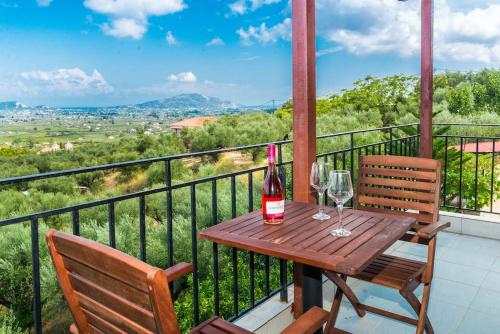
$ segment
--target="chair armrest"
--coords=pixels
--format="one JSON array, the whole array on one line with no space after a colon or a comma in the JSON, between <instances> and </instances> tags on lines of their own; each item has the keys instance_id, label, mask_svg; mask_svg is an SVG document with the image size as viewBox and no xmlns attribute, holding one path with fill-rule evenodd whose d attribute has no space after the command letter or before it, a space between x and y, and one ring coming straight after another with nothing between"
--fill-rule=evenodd
<instances>
[{"instance_id":1,"label":"chair armrest","mask_svg":"<svg viewBox=\"0 0 500 334\"><path fill-rule=\"evenodd\" d=\"M164 272L166 275L169 283L193 271L193 266L189 263L182 262L175 265L164 270Z\"/></svg>"},{"instance_id":2,"label":"chair armrest","mask_svg":"<svg viewBox=\"0 0 500 334\"><path fill-rule=\"evenodd\" d=\"M328 316L328 312L318 307L313 307L302 315L295 321L281 332L281 334L311 334L315 333L318 329L322 328L323 324L327 321Z\"/></svg>"},{"instance_id":3,"label":"chair armrest","mask_svg":"<svg viewBox=\"0 0 500 334\"><path fill-rule=\"evenodd\" d=\"M438 232L447 228L451 225L449 222L444 223L438 222L430 224L426 225L421 226L423 227L418 228L417 233L418 236L426 239L430 239L434 237Z\"/></svg>"}]
</instances>

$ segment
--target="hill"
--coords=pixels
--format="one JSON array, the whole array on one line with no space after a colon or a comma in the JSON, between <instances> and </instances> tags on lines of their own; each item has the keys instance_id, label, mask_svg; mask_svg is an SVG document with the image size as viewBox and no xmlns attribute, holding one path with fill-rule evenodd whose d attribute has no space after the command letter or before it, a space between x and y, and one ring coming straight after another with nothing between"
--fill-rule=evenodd
<instances>
[{"instance_id":1,"label":"hill","mask_svg":"<svg viewBox=\"0 0 500 334\"><path fill-rule=\"evenodd\" d=\"M141 109L164 109L174 111L198 111L207 114L213 114L223 112L230 110L238 109L243 106L233 102L216 98L194 93L192 94L182 94L167 98L149 101L132 106Z\"/></svg>"},{"instance_id":2,"label":"hill","mask_svg":"<svg viewBox=\"0 0 500 334\"><path fill-rule=\"evenodd\" d=\"M4 102L0 102L0 110L21 109L26 108L27 108L27 106L19 102L15 101L6 101Z\"/></svg>"}]
</instances>

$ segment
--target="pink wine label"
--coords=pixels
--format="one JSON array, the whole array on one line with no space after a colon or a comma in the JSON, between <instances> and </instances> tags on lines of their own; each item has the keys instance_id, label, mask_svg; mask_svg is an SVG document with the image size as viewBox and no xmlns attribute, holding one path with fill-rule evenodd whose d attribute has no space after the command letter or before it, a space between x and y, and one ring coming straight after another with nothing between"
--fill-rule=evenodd
<instances>
[{"instance_id":1,"label":"pink wine label","mask_svg":"<svg viewBox=\"0 0 500 334\"><path fill-rule=\"evenodd\" d=\"M280 200L282 201L270 201L266 202L266 212L268 216L272 217L279 216L284 214L285 204L285 200Z\"/></svg>"}]
</instances>

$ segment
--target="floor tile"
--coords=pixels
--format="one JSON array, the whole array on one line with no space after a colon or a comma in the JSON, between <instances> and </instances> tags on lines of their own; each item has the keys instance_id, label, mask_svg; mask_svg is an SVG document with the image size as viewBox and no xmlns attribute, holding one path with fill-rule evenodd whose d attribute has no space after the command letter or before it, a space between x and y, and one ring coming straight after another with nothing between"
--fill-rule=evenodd
<instances>
[{"instance_id":1,"label":"floor tile","mask_svg":"<svg viewBox=\"0 0 500 334\"><path fill-rule=\"evenodd\" d=\"M342 305L335 327L339 328L352 333L368 333L382 322L385 321L385 318L371 313L367 313L364 317L360 318L356 313L354 309L349 305Z\"/></svg>"},{"instance_id":2,"label":"floor tile","mask_svg":"<svg viewBox=\"0 0 500 334\"><path fill-rule=\"evenodd\" d=\"M496 257L495 261L490 269L491 271L498 272L500 273L500 257Z\"/></svg>"},{"instance_id":3,"label":"floor tile","mask_svg":"<svg viewBox=\"0 0 500 334\"><path fill-rule=\"evenodd\" d=\"M496 315L500 314L500 292L498 292L482 288L478 292L470 305L470 309L482 312L488 314Z\"/></svg>"},{"instance_id":4,"label":"floor tile","mask_svg":"<svg viewBox=\"0 0 500 334\"><path fill-rule=\"evenodd\" d=\"M499 332L500 324L500 318L497 316L487 315L483 313L472 310L469 310L465 315L462 320L456 332L456 333L461 334L495 334Z\"/></svg>"},{"instance_id":5,"label":"floor tile","mask_svg":"<svg viewBox=\"0 0 500 334\"><path fill-rule=\"evenodd\" d=\"M453 281L442 279L435 277L432 282L431 293L431 301L436 300L442 301L463 307L469 307L477 293L480 288L473 286Z\"/></svg>"},{"instance_id":6,"label":"floor tile","mask_svg":"<svg viewBox=\"0 0 500 334\"><path fill-rule=\"evenodd\" d=\"M479 287L483 281L488 271L483 269L478 268L465 265L457 264L438 260L435 264L435 277L437 277L471 285Z\"/></svg>"},{"instance_id":7,"label":"floor tile","mask_svg":"<svg viewBox=\"0 0 500 334\"><path fill-rule=\"evenodd\" d=\"M440 252L437 259L449 262L489 270L495 261L496 256L487 254L479 249L473 252L469 250L465 249L444 247L439 248Z\"/></svg>"},{"instance_id":8,"label":"floor tile","mask_svg":"<svg viewBox=\"0 0 500 334\"><path fill-rule=\"evenodd\" d=\"M437 300L431 299L428 310L428 315L432 325L435 333L446 334L456 333L455 332L468 310L466 307L459 306Z\"/></svg>"},{"instance_id":9,"label":"floor tile","mask_svg":"<svg viewBox=\"0 0 500 334\"><path fill-rule=\"evenodd\" d=\"M486 276L481 286L483 288L491 290L498 292L500 292L500 273L494 272L489 272Z\"/></svg>"},{"instance_id":10,"label":"floor tile","mask_svg":"<svg viewBox=\"0 0 500 334\"><path fill-rule=\"evenodd\" d=\"M384 319L379 325L373 328L367 333L374 334L385 334L389 333L406 334L415 334L415 326L398 321L391 319Z\"/></svg>"}]
</instances>

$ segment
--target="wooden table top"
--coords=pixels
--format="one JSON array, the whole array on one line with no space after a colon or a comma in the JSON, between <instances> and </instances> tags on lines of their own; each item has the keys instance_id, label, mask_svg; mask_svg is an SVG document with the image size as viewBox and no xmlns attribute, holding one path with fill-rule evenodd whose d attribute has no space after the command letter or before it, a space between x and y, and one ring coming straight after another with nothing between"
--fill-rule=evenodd
<instances>
[{"instance_id":1,"label":"wooden table top","mask_svg":"<svg viewBox=\"0 0 500 334\"><path fill-rule=\"evenodd\" d=\"M352 232L351 236L343 238L334 237L329 232L337 226L338 216L334 208L325 208L325 212L333 218L325 221L313 220L312 215L317 212L319 206L295 202L287 202L285 208L285 221L279 225L263 225L261 209L200 231L197 237L217 243L283 259L289 260L348 275L357 275L376 258L399 239L416 223L415 219L358 210L344 209L343 219L345 227Z\"/></svg>"}]
</instances>

